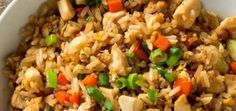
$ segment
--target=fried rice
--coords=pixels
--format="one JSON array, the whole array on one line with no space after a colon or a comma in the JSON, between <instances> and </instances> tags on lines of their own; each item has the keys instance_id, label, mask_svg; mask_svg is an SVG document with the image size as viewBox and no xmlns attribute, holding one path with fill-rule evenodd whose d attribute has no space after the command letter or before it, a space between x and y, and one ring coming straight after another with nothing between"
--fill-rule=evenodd
<instances>
[{"instance_id":1,"label":"fried rice","mask_svg":"<svg viewBox=\"0 0 236 111\"><path fill-rule=\"evenodd\" d=\"M13 92L10 103L10 110L37 111L130 111L236 111L236 61L236 39L236 17L229 17L221 21L214 12L204 10L199 0L85 0L49 0L41 5L36 13L29 17L29 22L19 31L22 39L17 50L10 54L6 61L4 73L9 79L9 86Z\"/></svg>"}]
</instances>

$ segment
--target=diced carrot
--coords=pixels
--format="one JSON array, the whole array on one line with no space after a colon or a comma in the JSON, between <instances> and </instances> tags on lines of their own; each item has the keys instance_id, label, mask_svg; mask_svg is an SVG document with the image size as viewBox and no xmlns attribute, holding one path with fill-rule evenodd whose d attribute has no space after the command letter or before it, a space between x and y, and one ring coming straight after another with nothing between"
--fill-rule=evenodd
<instances>
[{"instance_id":1,"label":"diced carrot","mask_svg":"<svg viewBox=\"0 0 236 111\"><path fill-rule=\"evenodd\" d=\"M78 93L76 94L75 94L71 96L70 97L69 99L72 104L79 104L80 100L80 94Z\"/></svg>"},{"instance_id":2,"label":"diced carrot","mask_svg":"<svg viewBox=\"0 0 236 111\"><path fill-rule=\"evenodd\" d=\"M71 95L65 91L59 91L55 93L56 100L60 103L63 103L68 102Z\"/></svg>"},{"instance_id":3,"label":"diced carrot","mask_svg":"<svg viewBox=\"0 0 236 111\"><path fill-rule=\"evenodd\" d=\"M170 41L167 39L162 35L160 36L155 40L154 45L155 48L159 48L163 51L167 51L170 45Z\"/></svg>"},{"instance_id":4,"label":"diced carrot","mask_svg":"<svg viewBox=\"0 0 236 111\"><path fill-rule=\"evenodd\" d=\"M135 55L141 60L145 61L149 61L148 57L145 52L144 52L139 44L135 47L134 51Z\"/></svg>"},{"instance_id":5,"label":"diced carrot","mask_svg":"<svg viewBox=\"0 0 236 111\"><path fill-rule=\"evenodd\" d=\"M180 95L185 94L187 97L191 92L192 86L191 82L182 78L177 78L174 83L173 86L173 88L180 87L180 91L175 95L178 96L182 96Z\"/></svg>"},{"instance_id":6,"label":"diced carrot","mask_svg":"<svg viewBox=\"0 0 236 111\"><path fill-rule=\"evenodd\" d=\"M230 67L234 74L236 74L236 61L230 63Z\"/></svg>"},{"instance_id":7,"label":"diced carrot","mask_svg":"<svg viewBox=\"0 0 236 111\"><path fill-rule=\"evenodd\" d=\"M85 84L83 85L89 86L93 85L97 85L97 76L95 74L91 74L89 75L88 75L84 78L82 82Z\"/></svg>"},{"instance_id":8,"label":"diced carrot","mask_svg":"<svg viewBox=\"0 0 236 111\"><path fill-rule=\"evenodd\" d=\"M108 3L108 7L110 12L116 12L124 9L123 8L122 0L109 0L107 1Z\"/></svg>"},{"instance_id":9,"label":"diced carrot","mask_svg":"<svg viewBox=\"0 0 236 111\"><path fill-rule=\"evenodd\" d=\"M71 82L67 80L63 73L60 73L58 76L58 83L62 85L66 85L70 83Z\"/></svg>"}]
</instances>

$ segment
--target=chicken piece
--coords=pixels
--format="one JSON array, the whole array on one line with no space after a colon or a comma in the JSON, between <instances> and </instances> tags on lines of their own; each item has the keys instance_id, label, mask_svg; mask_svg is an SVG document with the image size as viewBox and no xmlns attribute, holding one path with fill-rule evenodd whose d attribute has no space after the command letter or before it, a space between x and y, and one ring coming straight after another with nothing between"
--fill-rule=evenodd
<instances>
[{"instance_id":1,"label":"chicken piece","mask_svg":"<svg viewBox=\"0 0 236 111\"><path fill-rule=\"evenodd\" d=\"M66 46L65 51L67 54L73 54L79 52L82 48L86 46L88 42L88 37L86 36L80 36L75 38L68 44L70 45Z\"/></svg>"},{"instance_id":2,"label":"chicken piece","mask_svg":"<svg viewBox=\"0 0 236 111\"><path fill-rule=\"evenodd\" d=\"M199 15L201 10L201 5L199 0L184 0L181 4L176 10L173 15L174 20L177 24L178 25L184 28L189 28L194 24L195 20Z\"/></svg>"},{"instance_id":3,"label":"chicken piece","mask_svg":"<svg viewBox=\"0 0 236 111\"><path fill-rule=\"evenodd\" d=\"M118 99L121 110L122 111L141 111L143 107L143 102L137 98L123 95L118 98L120 99Z\"/></svg>"},{"instance_id":4,"label":"chicken piece","mask_svg":"<svg viewBox=\"0 0 236 111\"><path fill-rule=\"evenodd\" d=\"M103 71L105 69L106 65L99 60L99 59L94 56L90 56L90 63L87 65L86 66L87 69L94 71Z\"/></svg>"},{"instance_id":5,"label":"chicken piece","mask_svg":"<svg viewBox=\"0 0 236 111\"><path fill-rule=\"evenodd\" d=\"M112 61L109 67L109 69L111 72L111 74L115 74L123 76L126 76L128 73L128 66L127 59L123 52L120 49L116 43L114 46L113 44L111 51L112 57Z\"/></svg>"},{"instance_id":6,"label":"chicken piece","mask_svg":"<svg viewBox=\"0 0 236 111\"><path fill-rule=\"evenodd\" d=\"M27 91L34 92L38 93L43 90L44 87L42 77L40 73L36 68L32 67L28 69L27 69L25 73L24 78L22 83L24 87Z\"/></svg>"},{"instance_id":7,"label":"chicken piece","mask_svg":"<svg viewBox=\"0 0 236 111\"><path fill-rule=\"evenodd\" d=\"M43 97L39 97L31 99L27 106L23 111L40 111L40 107L41 103L40 105L42 98Z\"/></svg>"},{"instance_id":8,"label":"chicken piece","mask_svg":"<svg viewBox=\"0 0 236 111\"><path fill-rule=\"evenodd\" d=\"M17 87L16 88L12 96L11 101L11 105L16 108L21 109L25 108L27 106L25 98L26 98L26 97L20 94L20 90L19 86Z\"/></svg>"},{"instance_id":9,"label":"chicken piece","mask_svg":"<svg viewBox=\"0 0 236 111\"><path fill-rule=\"evenodd\" d=\"M73 18L75 14L75 12L70 2L70 0L60 0L59 2L58 0L57 6L58 4L58 9L62 18L62 19L66 21L67 20L69 20Z\"/></svg>"},{"instance_id":10,"label":"chicken piece","mask_svg":"<svg viewBox=\"0 0 236 111\"><path fill-rule=\"evenodd\" d=\"M234 39L236 36L236 24L235 26L236 22L236 16L232 17L229 17L223 20L220 24L216 29L216 33L219 35L224 35L226 33L230 33L230 34Z\"/></svg>"},{"instance_id":11,"label":"chicken piece","mask_svg":"<svg viewBox=\"0 0 236 111\"><path fill-rule=\"evenodd\" d=\"M77 31L78 33L81 29L83 27L79 24L75 22L71 21L70 20L66 26L65 24L64 30L62 32L64 37L75 37L73 36Z\"/></svg>"},{"instance_id":12,"label":"chicken piece","mask_svg":"<svg viewBox=\"0 0 236 111\"><path fill-rule=\"evenodd\" d=\"M144 10L144 13L147 14L151 14L155 13L164 12L164 9L166 9L167 5L165 1L159 1L156 3L155 3L151 1L152 2L149 2L147 6Z\"/></svg>"},{"instance_id":13,"label":"chicken piece","mask_svg":"<svg viewBox=\"0 0 236 111\"><path fill-rule=\"evenodd\" d=\"M164 15L162 14L154 14L156 15L149 14L145 14L145 22L146 20L148 30L154 30L152 31L156 30L160 27L160 23L163 22Z\"/></svg>"},{"instance_id":14,"label":"chicken piece","mask_svg":"<svg viewBox=\"0 0 236 111\"><path fill-rule=\"evenodd\" d=\"M174 111L191 111L191 106L188 102L185 95L182 95L175 101L174 106Z\"/></svg>"},{"instance_id":15,"label":"chicken piece","mask_svg":"<svg viewBox=\"0 0 236 111\"><path fill-rule=\"evenodd\" d=\"M117 30L118 30L117 27L117 25L115 23L117 20L126 15L126 12L124 11L118 11L120 12L111 13L113 12L108 12L104 14L103 21L102 20L103 28L104 30L109 32L110 30L116 30L114 29L111 29L111 27L117 28L116 29Z\"/></svg>"},{"instance_id":16,"label":"chicken piece","mask_svg":"<svg viewBox=\"0 0 236 111\"><path fill-rule=\"evenodd\" d=\"M111 101L111 102L113 106L113 111L119 111L118 101L115 99L118 93L118 90L114 89L104 88L105 87L101 87L99 88L102 93L104 96L106 98Z\"/></svg>"},{"instance_id":17,"label":"chicken piece","mask_svg":"<svg viewBox=\"0 0 236 111\"><path fill-rule=\"evenodd\" d=\"M213 94L202 94L200 98L199 96L199 100L205 105L209 104L212 100L213 98Z\"/></svg>"},{"instance_id":18,"label":"chicken piece","mask_svg":"<svg viewBox=\"0 0 236 111\"><path fill-rule=\"evenodd\" d=\"M225 77L225 83L227 87L227 93L233 96L236 96L236 75L226 74Z\"/></svg>"}]
</instances>

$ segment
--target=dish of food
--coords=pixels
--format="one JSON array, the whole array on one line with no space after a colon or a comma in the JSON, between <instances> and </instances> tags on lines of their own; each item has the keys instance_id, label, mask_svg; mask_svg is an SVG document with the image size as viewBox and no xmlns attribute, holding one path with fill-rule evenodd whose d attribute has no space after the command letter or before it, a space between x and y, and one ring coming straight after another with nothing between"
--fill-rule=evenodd
<instances>
[{"instance_id":1,"label":"dish of food","mask_svg":"<svg viewBox=\"0 0 236 111\"><path fill-rule=\"evenodd\" d=\"M38 111L59 111L63 110L74 111L167 111L236 111L236 39L236 17L229 17L221 21L214 12L204 10L199 0L167 0L163 1L141 0L126 1L118 0L50 0L40 6L37 13L29 17L29 21L20 31L22 38L18 50L9 55L6 61L4 72L9 79L9 84L13 91L11 98L11 110Z\"/></svg>"}]
</instances>

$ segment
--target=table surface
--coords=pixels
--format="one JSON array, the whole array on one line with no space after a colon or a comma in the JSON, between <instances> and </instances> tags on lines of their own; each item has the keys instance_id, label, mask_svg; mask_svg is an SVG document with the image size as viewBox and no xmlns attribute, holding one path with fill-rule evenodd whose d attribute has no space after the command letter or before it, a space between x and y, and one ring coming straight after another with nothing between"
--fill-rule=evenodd
<instances>
[{"instance_id":1,"label":"table surface","mask_svg":"<svg viewBox=\"0 0 236 111\"><path fill-rule=\"evenodd\" d=\"M12 0L0 0L0 15L3 11Z\"/></svg>"}]
</instances>

